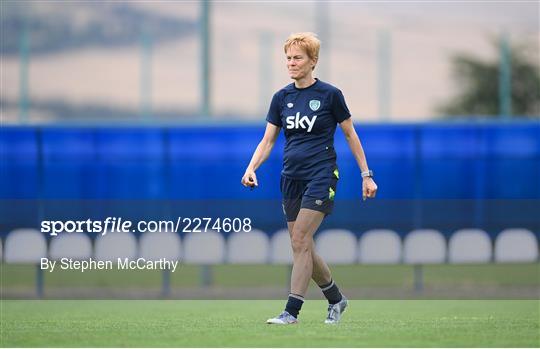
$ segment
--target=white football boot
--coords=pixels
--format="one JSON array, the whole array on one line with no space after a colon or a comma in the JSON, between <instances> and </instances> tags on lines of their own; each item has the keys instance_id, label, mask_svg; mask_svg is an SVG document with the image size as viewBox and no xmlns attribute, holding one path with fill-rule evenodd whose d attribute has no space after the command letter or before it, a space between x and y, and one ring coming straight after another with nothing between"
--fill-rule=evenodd
<instances>
[{"instance_id":1,"label":"white football boot","mask_svg":"<svg viewBox=\"0 0 540 349\"><path fill-rule=\"evenodd\" d=\"M266 322L268 324L276 324L283 325L294 324L298 323L298 320L293 316L286 311L283 311L281 314L276 317L268 319Z\"/></svg>"},{"instance_id":2,"label":"white football boot","mask_svg":"<svg viewBox=\"0 0 540 349\"><path fill-rule=\"evenodd\" d=\"M348 305L348 299L343 296L341 301L335 304L330 304L328 307L328 313L327 317L325 321L325 324L335 324L339 323L340 320L343 313L347 307Z\"/></svg>"}]
</instances>

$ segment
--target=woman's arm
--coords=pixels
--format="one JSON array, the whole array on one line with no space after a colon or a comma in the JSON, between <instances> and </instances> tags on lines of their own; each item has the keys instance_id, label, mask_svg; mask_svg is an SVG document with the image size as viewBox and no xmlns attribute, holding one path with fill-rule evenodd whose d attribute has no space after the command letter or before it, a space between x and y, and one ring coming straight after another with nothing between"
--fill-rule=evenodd
<instances>
[{"instance_id":1,"label":"woman's arm","mask_svg":"<svg viewBox=\"0 0 540 349\"><path fill-rule=\"evenodd\" d=\"M340 123L340 127L341 127L353 155L362 173L369 171L369 169L364 151L358 136L354 128L351 118L348 119ZM363 199L370 198L374 198L376 194L377 190L377 186L372 177L367 176L363 178L363 183L362 187L363 193Z\"/></svg>"},{"instance_id":2,"label":"woman's arm","mask_svg":"<svg viewBox=\"0 0 540 349\"><path fill-rule=\"evenodd\" d=\"M250 162L246 169L245 173L242 178L241 182L245 187L250 186L251 187L258 186L258 182L256 177L255 172L268 158L275 143L280 131L279 127L268 122L265 131L264 135L261 141L254 152Z\"/></svg>"}]
</instances>

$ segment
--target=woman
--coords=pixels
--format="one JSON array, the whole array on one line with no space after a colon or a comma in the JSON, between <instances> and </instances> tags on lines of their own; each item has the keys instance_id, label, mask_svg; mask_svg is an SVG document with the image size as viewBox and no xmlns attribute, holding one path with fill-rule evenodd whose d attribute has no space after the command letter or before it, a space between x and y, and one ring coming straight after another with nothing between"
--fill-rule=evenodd
<instances>
[{"instance_id":1,"label":"woman","mask_svg":"<svg viewBox=\"0 0 540 349\"><path fill-rule=\"evenodd\" d=\"M265 134L256 149L241 181L244 186L254 187L259 186L255 172L268 157L283 126L286 139L281 185L283 197L283 208L287 221L293 253L293 265L291 279L291 288L285 310L276 317L266 321L270 324L292 324L296 323L311 278L318 284L328 301L328 313L325 323L333 324L338 323L348 303L333 280L328 266L315 251L313 237L324 217L332 212L334 198L339 173L336 164L336 154L333 146L335 129L338 123L343 131L352 152L361 171L363 182L363 198L374 198L378 187L373 180L373 173L369 170L364 152L351 120L343 95L339 89L313 77L313 72L318 60L320 42L313 33L297 33L291 35L285 43L284 47L289 75L294 82L279 90L273 97L267 117Z\"/></svg>"}]
</instances>

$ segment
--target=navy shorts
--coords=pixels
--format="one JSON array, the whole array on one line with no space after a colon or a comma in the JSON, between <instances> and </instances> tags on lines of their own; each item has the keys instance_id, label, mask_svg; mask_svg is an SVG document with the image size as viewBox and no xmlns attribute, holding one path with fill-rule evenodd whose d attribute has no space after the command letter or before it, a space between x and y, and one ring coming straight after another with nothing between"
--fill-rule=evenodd
<instances>
[{"instance_id":1,"label":"navy shorts","mask_svg":"<svg viewBox=\"0 0 540 349\"><path fill-rule=\"evenodd\" d=\"M332 212L334 204L334 198L337 188L337 170L336 176L312 179L310 180L298 180L289 178L282 175L280 186L283 198L282 203L284 213L288 222L295 221L301 208L306 208L322 212L327 216Z\"/></svg>"}]
</instances>

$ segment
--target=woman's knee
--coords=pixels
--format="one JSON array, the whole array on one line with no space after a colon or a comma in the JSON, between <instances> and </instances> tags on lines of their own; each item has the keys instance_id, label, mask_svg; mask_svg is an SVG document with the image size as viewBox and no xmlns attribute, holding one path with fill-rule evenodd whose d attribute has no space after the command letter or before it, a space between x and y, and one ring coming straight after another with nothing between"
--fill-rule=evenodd
<instances>
[{"instance_id":1,"label":"woman's knee","mask_svg":"<svg viewBox=\"0 0 540 349\"><path fill-rule=\"evenodd\" d=\"M305 232L299 231L293 231L291 238L291 242L293 251L293 253L304 253L311 252L313 244L311 236Z\"/></svg>"}]
</instances>

